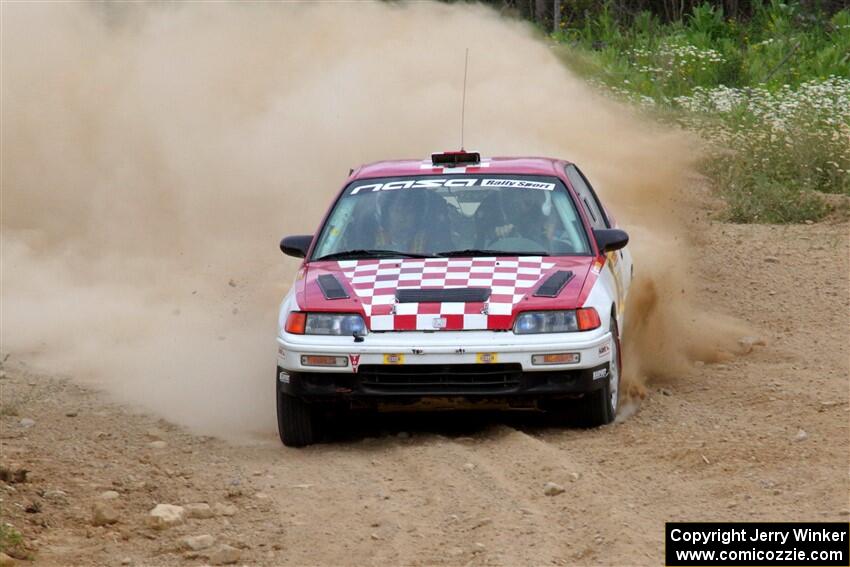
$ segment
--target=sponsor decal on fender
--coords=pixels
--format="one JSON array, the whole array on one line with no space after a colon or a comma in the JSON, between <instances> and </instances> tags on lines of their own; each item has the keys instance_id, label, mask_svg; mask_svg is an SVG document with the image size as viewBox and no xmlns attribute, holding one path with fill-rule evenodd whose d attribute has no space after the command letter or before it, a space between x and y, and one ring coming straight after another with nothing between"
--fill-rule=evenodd
<instances>
[{"instance_id":1,"label":"sponsor decal on fender","mask_svg":"<svg viewBox=\"0 0 850 567\"><path fill-rule=\"evenodd\" d=\"M404 364L404 354L384 354L383 359L385 364Z\"/></svg>"},{"instance_id":2,"label":"sponsor decal on fender","mask_svg":"<svg viewBox=\"0 0 850 567\"><path fill-rule=\"evenodd\" d=\"M605 378L608 376L608 370L607 368L603 368L597 370L593 372L592 379L595 380Z\"/></svg>"},{"instance_id":3,"label":"sponsor decal on fender","mask_svg":"<svg viewBox=\"0 0 850 567\"><path fill-rule=\"evenodd\" d=\"M599 357L603 357L609 355L610 351L610 343L606 343L598 347L598 355Z\"/></svg>"},{"instance_id":4,"label":"sponsor decal on fender","mask_svg":"<svg viewBox=\"0 0 850 567\"><path fill-rule=\"evenodd\" d=\"M349 357L350 362L354 373L357 373L358 371L361 355L358 355L350 354Z\"/></svg>"}]
</instances>

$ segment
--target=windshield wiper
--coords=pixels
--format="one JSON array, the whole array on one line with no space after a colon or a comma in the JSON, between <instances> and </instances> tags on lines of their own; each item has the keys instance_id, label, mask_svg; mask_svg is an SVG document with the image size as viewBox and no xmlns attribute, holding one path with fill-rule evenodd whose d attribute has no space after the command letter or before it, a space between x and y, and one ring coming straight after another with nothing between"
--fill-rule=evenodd
<instances>
[{"instance_id":1,"label":"windshield wiper","mask_svg":"<svg viewBox=\"0 0 850 567\"><path fill-rule=\"evenodd\" d=\"M375 257L390 258L396 257L401 258L430 258L434 257L433 255L401 252L392 250L376 249L353 249L332 253L313 260L317 261L339 259L346 259Z\"/></svg>"},{"instance_id":2,"label":"windshield wiper","mask_svg":"<svg viewBox=\"0 0 850 567\"><path fill-rule=\"evenodd\" d=\"M485 249L466 249L462 250L456 250L439 252L435 255L443 257L462 257L485 256L549 256L550 254L545 251L512 251Z\"/></svg>"}]
</instances>

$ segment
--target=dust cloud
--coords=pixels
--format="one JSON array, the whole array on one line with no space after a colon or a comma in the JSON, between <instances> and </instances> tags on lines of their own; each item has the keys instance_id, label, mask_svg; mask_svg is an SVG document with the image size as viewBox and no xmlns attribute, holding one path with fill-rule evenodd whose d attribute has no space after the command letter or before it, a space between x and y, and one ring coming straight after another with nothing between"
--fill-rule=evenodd
<instances>
[{"instance_id":1,"label":"dust cloud","mask_svg":"<svg viewBox=\"0 0 850 567\"><path fill-rule=\"evenodd\" d=\"M639 281L629 311L627 365L635 392L648 376L677 372L687 360L718 350L718 343L679 290L685 285L686 235L676 204L698 151L686 135L637 119L628 110L598 96L569 72L529 27L481 6L426 3L396 4L358 3L208 3L166 4L2 3L2 351L44 370L96 385L115 396L201 432L243 438L272 431L276 308L293 279L298 262L282 257L276 245L281 235L314 231L324 210L352 167L373 160L425 156L435 149L457 149L464 49L471 51L465 145L489 155L552 155L578 162L632 234Z\"/></svg>"}]
</instances>

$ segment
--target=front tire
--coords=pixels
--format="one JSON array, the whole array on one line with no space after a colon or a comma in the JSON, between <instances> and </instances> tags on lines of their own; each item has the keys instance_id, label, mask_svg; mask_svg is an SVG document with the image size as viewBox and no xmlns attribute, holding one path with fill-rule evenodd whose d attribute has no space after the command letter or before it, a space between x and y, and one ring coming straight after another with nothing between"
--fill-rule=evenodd
<instances>
[{"instance_id":1,"label":"front tire","mask_svg":"<svg viewBox=\"0 0 850 567\"><path fill-rule=\"evenodd\" d=\"M620 342L617 321L612 313L611 326L612 342L608 381L603 387L587 394L582 398L574 402L571 414L571 420L576 426L591 428L611 423L615 420L619 402L620 378L622 368Z\"/></svg>"},{"instance_id":2,"label":"front tire","mask_svg":"<svg viewBox=\"0 0 850 567\"><path fill-rule=\"evenodd\" d=\"M299 398L283 393L278 382L277 387L277 415L279 435L283 445L290 447L301 447L313 444L319 439L319 416L316 408Z\"/></svg>"}]
</instances>

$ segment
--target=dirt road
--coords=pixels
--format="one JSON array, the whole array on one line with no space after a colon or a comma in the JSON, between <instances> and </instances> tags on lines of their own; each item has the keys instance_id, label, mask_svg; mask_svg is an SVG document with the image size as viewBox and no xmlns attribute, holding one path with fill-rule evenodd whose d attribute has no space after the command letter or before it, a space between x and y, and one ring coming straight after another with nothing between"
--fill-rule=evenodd
<instances>
[{"instance_id":1,"label":"dirt road","mask_svg":"<svg viewBox=\"0 0 850 567\"><path fill-rule=\"evenodd\" d=\"M614 425L591 431L556 429L518 416L412 416L346 424L335 442L297 451L280 446L269 423L267 439L243 446L195 436L167 423L106 402L102 396L65 381L34 374L14 358L6 361L2 390L2 466L8 471L28 469L27 482L0 482L3 520L22 533L24 544L9 551L17 556L31 555L37 564L128 565L196 565L234 560L241 564L344 565L350 564L473 565L567 564L662 565L664 521L678 520L848 520L848 478L850 346L847 224L778 227L711 224L698 237L702 260L696 268L701 303L752 323L766 343L748 355L718 364L696 365L688 374L651 386L637 413ZM157 504L209 503L211 511L196 506L195 517L161 531L147 526L147 513ZM186 549L183 537L210 534L216 542L200 550ZM110 522L102 526L92 526L92 506L100 500ZM560 483L566 491L553 497L543 494L546 482Z\"/></svg>"}]
</instances>

